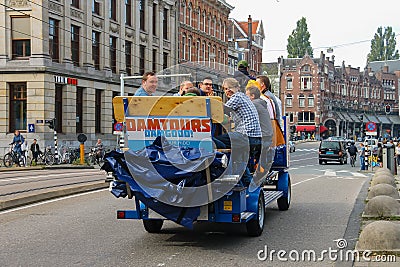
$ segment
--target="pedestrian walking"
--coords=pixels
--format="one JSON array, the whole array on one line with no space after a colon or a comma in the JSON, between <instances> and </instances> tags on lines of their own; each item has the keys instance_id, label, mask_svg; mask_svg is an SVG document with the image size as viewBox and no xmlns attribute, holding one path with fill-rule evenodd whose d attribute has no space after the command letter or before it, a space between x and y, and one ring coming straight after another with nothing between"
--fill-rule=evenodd
<instances>
[{"instance_id":1,"label":"pedestrian walking","mask_svg":"<svg viewBox=\"0 0 400 267\"><path fill-rule=\"evenodd\" d=\"M360 155L359 153L360 159L360 168L361 166L360 170L362 171L365 170L365 148L363 143L360 143Z\"/></svg>"}]
</instances>

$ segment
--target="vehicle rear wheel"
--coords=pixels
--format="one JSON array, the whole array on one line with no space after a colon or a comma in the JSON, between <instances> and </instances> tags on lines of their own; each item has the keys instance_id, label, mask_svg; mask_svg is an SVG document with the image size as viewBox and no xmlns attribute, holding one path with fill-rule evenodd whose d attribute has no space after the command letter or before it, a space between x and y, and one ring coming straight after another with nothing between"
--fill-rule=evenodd
<instances>
[{"instance_id":1,"label":"vehicle rear wheel","mask_svg":"<svg viewBox=\"0 0 400 267\"><path fill-rule=\"evenodd\" d=\"M344 164L343 158L341 158L339 162L341 166L342 165Z\"/></svg>"},{"instance_id":2,"label":"vehicle rear wheel","mask_svg":"<svg viewBox=\"0 0 400 267\"><path fill-rule=\"evenodd\" d=\"M265 222L265 204L264 195L262 191L261 191L259 195L258 201L257 212L255 216L251 220L246 223L246 227L248 235L251 236L256 237L261 235L262 234Z\"/></svg>"},{"instance_id":3,"label":"vehicle rear wheel","mask_svg":"<svg viewBox=\"0 0 400 267\"><path fill-rule=\"evenodd\" d=\"M321 160L319 160L319 165L322 165L323 163L323 161Z\"/></svg>"},{"instance_id":4,"label":"vehicle rear wheel","mask_svg":"<svg viewBox=\"0 0 400 267\"><path fill-rule=\"evenodd\" d=\"M8 154L5 154L3 159L3 163L5 167L12 167L14 162L13 161L12 155L10 153L6 153Z\"/></svg>"},{"instance_id":5,"label":"vehicle rear wheel","mask_svg":"<svg viewBox=\"0 0 400 267\"><path fill-rule=\"evenodd\" d=\"M143 224L146 231L150 233L159 233L161 229L163 224L163 220L159 219L146 219L148 220L143 220Z\"/></svg>"},{"instance_id":6,"label":"vehicle rear wheel","mask_svg":"<svg viewBox=\"0 0 400 267\"><path fill-rule=\"evenodd\" d=\"M285 197L283 196L278 199L277 200L278 207L280 211L284 211L289 209L290 204L291 200L291 182L289 178L288 187L288 192L287 197Z\"/></svg>"},{"instance_id":7,"label":"vehicle rear wheel","mask_svg":"<svg viewBox=\"0 0 400 267\"><path fill-rule=\"evenodd\" d=\"M44 161L47 166L50 166L54 164L54 156L51 154L46 154L44 157Z\"/></svg>"}]
</instances>

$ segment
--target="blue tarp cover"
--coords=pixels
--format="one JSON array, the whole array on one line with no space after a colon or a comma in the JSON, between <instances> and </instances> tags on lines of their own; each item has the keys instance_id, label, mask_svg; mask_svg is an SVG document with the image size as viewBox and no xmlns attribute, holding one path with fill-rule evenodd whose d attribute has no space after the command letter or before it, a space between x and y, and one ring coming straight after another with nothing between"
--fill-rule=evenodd
<instances>
[{"instance_id":1,"label":"blue tarp cover","mask_svg":"<svg viewBox=\"0 0 400 267\"><path fill-rule=\"evenodd\" d=\"M105 163L102 168L109 172L113 172L119 181L112 181L111 192L115 197L126 197L126 182L136 197L148 207L170 220L189 228L192 228L192 223L200 214L200 207L181 207L168 204L162 202L156 199L168 199L168 202L179 201L181 196L179 189L184 187L187 190L193 190L192 197L196 197L194 193L197 187L206 184L206 178L204 168L206 161L211 162L210 168L211 180L213 180L221 175L225 169L222 165L221 160L222 154L217 152L208 152L203 150L188 148L181 148L171 145L163 138L158 137L153 144L139 151L129 151L122 153L116 151L112 151L105 156ZM186 203L191 200L185 199Z\"/></svg>"}]
</instances>

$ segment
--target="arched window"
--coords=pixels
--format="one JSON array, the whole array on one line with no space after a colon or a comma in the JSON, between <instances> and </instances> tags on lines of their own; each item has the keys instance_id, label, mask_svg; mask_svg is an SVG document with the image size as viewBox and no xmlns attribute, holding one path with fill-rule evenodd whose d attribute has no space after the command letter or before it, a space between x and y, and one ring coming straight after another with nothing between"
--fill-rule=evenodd
<instances>
[{"instance_id":1,"label":"arched window","mask_svg":"<svg viewBox=\"0 0 400 267\"><path fill-rule=\"evenodd\" d=\"M193 10L192 5L193 4L189 3L188 10L188 23L186 23L190 26L192 26L192 14Z\"/></svg>"},{"instance_id":2,"label":"arched window","mask_svg":"<svg viewBox=\"0 0 400 267\"><path fill-rule=\"evenodd\" d=\"M299 97L299 107L305 107L305 98L303 94L300 94Z\"/></svg>"},{"instance_id":3,"label":"arched window","mask_svg":"<svg viewBox=\"0 0 400 267\"><path fill-rule=\"evenodd\" d=\"M182 57L185 61L186 59L186 36L184 33L182 36Z\"/></svg>"},{"instance_id":4,"label":"arched window","mask_svg":"<svg viewBox=\"0 0 400 267\"><path fill-rule=\"evenodd\" d=\"M314 98L313 94L310 94L308 97L308 107L314 107Z\"/></svg>"},{"instance_id":5,"label":"arched window","mask_svg":"<svg viewBox=\"0 0 400 267\"><path fill-rule=\"evenodd\" d=\"M201 30L201 12L200 7L198 7L197 12L197 26L198 30Z\"/></svg>"},{"instance_id":6,"label":"arched window","mask_svg":"<svg viewBox=\"0 0 400 267\"><path fill-rule=\"evenodd\" d=\"M201 50L201 44L200 39L197 39L196 46L196 52L197 58L197 62L200 62L201 53L200 48Z\"/></svg>"},{"instance_id":7,"label":"arched window","mask_svg":"<svg viewBox=\"0 0 400 267\"><path fill-rule=\"evenodd\" d=\"M192 38L193 37L189 36L188 41L188 58L187 56L188 61L191 61L192 51Z\"/></svg>"},{"instance_id":8,"label":"arched window","mask_svg":"<svg viewBox=\"0 0 400 267\"><path fill-rule=\"evenodd\" d=\"M204 9L203 14L202 20L203 22L203 32L206 32L206 21L207 23L206 18L206 12Z\"/></svg>"},{"instance_id":9,"label":"arched window","mask_svg":"<svg viewBox=\"0 0 400 267\"><path fill-rule=\"evenodd\" d=\"M187 15L186 2L184 2L186 1L182 2L182 10L183 12L182 17L182 21L185 25L187 22Z\"/></svg>"},{"instance_id":10,"label":"arched window","mask_svg":"<svg viewBox=\"0 0 400 267\"><path fill-rule=\"evenodd\" d=\"M287 94L286 97L286 106L288 107L292 107L293 105L293 98L292 94Z\"/></svg>"}]
</instances>

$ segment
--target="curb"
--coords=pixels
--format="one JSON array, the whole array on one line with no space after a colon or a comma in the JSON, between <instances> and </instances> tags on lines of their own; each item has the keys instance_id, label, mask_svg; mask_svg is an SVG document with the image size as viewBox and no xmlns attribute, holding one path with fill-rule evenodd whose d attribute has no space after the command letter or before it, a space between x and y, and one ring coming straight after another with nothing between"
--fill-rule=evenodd
<instances>
[{"instance_id":1,"label":"curb","mask_svg":"<svg viewBox=\"0 0 400 267\"><path fill-rule=\"evenodd\" d=\"M9 167L11 168L2 167L0 168L0 172L15 171L24 171L39 170L52 169L50 170L59 169L95 169L95 167L94 166L90 166L84 165L83 166L77 165L53 165L51 166L40 166L20 167Z\"/></svg>"},{"instance_id":2,"label":"curb","mask_svg":"<svg viewBox=\"0 0 400 267\"><path fill-rule=\"evenodd\" d=\"M75 194L107 188L109 184L105 182L99 182L101 183L89 184L71 188L61 189L51 191L29 196L17 198L9 200L4 201L0 201L0 211L34 203L47 200L56 198Z\"/></svg>"}]
</instances>

